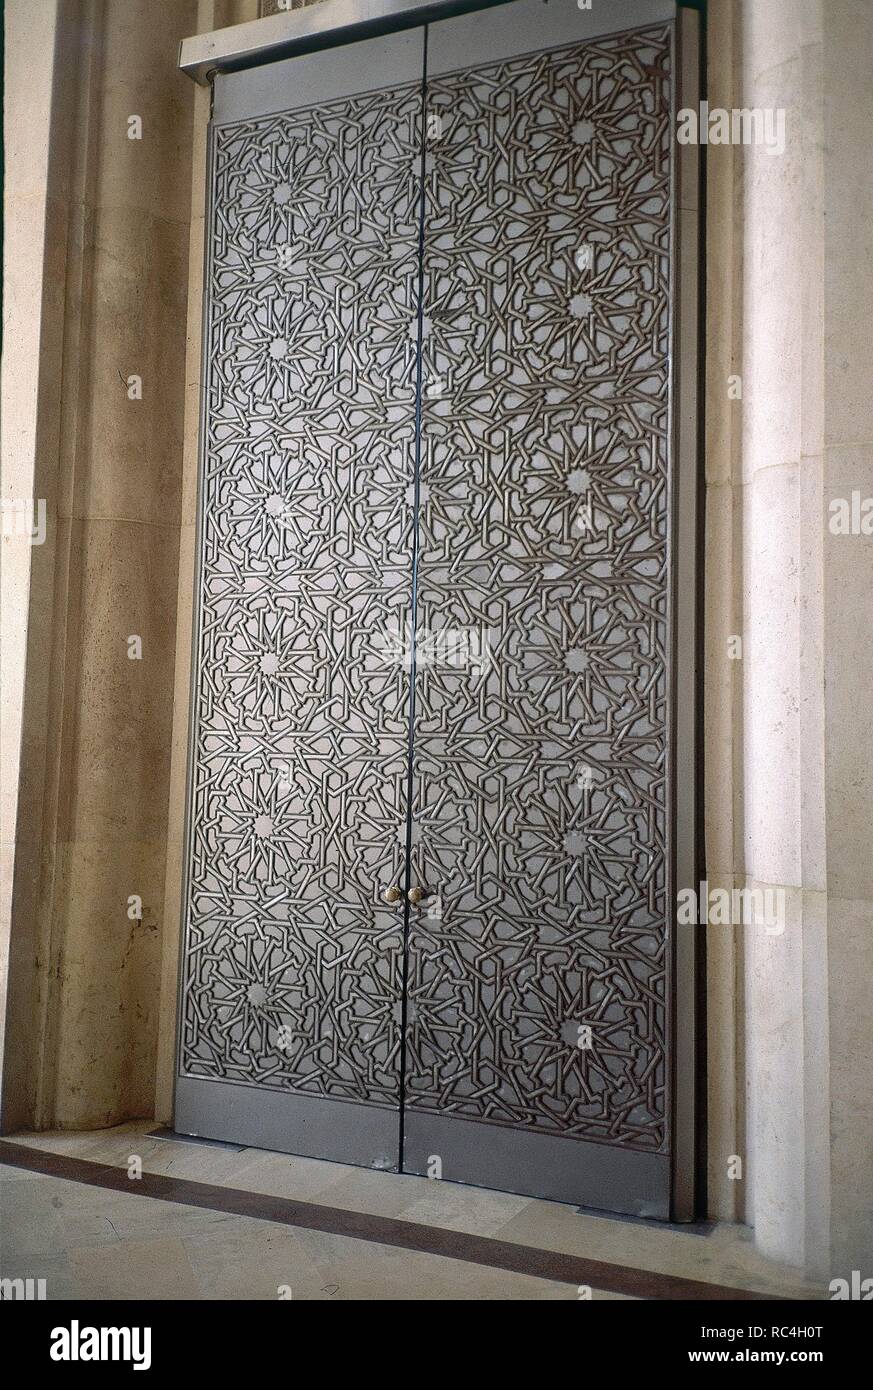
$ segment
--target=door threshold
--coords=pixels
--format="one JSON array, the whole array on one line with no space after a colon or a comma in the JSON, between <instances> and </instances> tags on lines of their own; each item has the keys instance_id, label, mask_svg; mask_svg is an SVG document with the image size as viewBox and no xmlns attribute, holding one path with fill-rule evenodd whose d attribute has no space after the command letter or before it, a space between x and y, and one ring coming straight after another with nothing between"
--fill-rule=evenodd
<instances>
[{"instance_id":1,"label":"door threshold","mask_svg":"<svg viewBox=\"0 0 873 1390\"><path fill-rule=\"evenodd\" d=\"M247 1146L233 1142L180 1133L167 1126L162 1126L147 1132L148 1137L198 1146L204 1146L236 1152L243 1152Z\"/></svg>"},{"instance_id":2,"label":"door threshold","mask_svg":"<svg viewBox=\"0 0 873 1390\"><path fill-rule=\"evenodd\" d=\"M657 1226L658 1230L705 1237L709 1237L714 1232L717 1223L709 1221L684 1223L666 1220L653 1216L642 1216L612 1212L603 1209L577 1205L574 1210L577 1215L597 1218L613 1222L629 1223L646 1227Z\"/></svg>"}]
</instances>

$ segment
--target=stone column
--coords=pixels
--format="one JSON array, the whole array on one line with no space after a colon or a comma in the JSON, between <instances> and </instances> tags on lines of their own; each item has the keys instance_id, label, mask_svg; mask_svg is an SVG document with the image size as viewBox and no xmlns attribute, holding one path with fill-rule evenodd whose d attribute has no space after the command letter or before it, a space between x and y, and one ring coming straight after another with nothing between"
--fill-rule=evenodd
<instances>
[{"instance_id":1,"label":"stone column","mask_svg":"<svg viewBox=\"0 0 873 1390\"><path fill-rule=\"evenodd\" d=\"M26 664L18 663L24 710L10 945L11 962L4 1092L4 1127L95 1127L152 1113L163 905L182 460L185 327L193 90L176 68L179 41L196 24L195 0L60 0L55 45L44 32L48 7L12 0L7 64L24 78L35 61L43 100L51 93L52 130L38 190L46 206L40 313L51 331L44 352L26 365L39 381L34 489L49 500L50 543L35 552L28 600L3 616L27 636ZM20 110L15 134L29 147L30 123Z\"/></svg>"},{"instance_id":2,"label":"stone column","mask_svg":"<svg viewBox=\"0 0 873 1390\"><path fill-rule=\"evenodd\" d=\"M822 381L823 407L819 457L811 461L822 481L824 737L827 888L827 974L818 976L815 986L828 997L830 1082L830 1209L832 1273L845 1277L855 1268L873 1275L873 735L870 710L873 679L873 514L870 529L834 535L832 502L851 503L853 493L873 511L873 209L873 6L866 0L826 0L822 33L824 216L823 235L823 330L818 366Z\"/></svg>"},{"instance_id":3,"label":"stone column","mask_svg":"<svg viewBox=\"0 0 873 1390\"><path fill-rule=\"evenodd\" d=\"M731 53L713 45L713 105L785 109L785 153L772 155L762 146L710 147L710 342L708 447L707 847L710 877L784 893L787 926L780 936L755 927L713 943L710 955L710 1097L716 1101L709 1159L715 1210L744 1212L764 1253L819 1275L844 1273L873 1263L873 1104L873 1012L862 997L873 974L870 831L873 820L873 749L865 715L873 664L866 632L873 605L871 538L830 534L827 507L832 498L873 495L873 410L869 385L869 325L873 316L873 172L869 140L873 95L866 72L873 52L873 7L861 0L715 0L710 38L725 34ZM732 1203L723 1173L733 1134L745 1163L743 1200ZM743 661L729 664L722 644L730 630L743 638ZM742 382L742 400L728 404L728 367ZM732 1043L732 1015L742 1019L740 1040Z\"/></svg>"},{"instance_id":4,"label":"stone column","mask_svg":"<svg viewBox=\"0 0 873 1390\"><path fill-rule=\"evenodd\" d=\"M43 601L52 599L45 558L55 545L54 517L46 517L46 533L41 545L32 544L25 513L39 499L44 471L37 450L57 447L58 420L53 394L45 390L46 374L56 380L60 372L62 319L52 285L62 268L65 221L63 200L52 202L48 174L58 124L52 101L59 9L58 0L47 0L37 8L21 0L11 0L5 7L4 135L5 139L3 281L3 358L0 439L2 470L3 529L0 533L0 1059L5 1035L18 1047L19 1030L28 1028L32 1014L33 951L29 940L17 937L12 951L13 875L19 874L19 894L32 898L39 875L41 840L39 823L18 816L28 637L27 612L32 581L40 583ZM5 1078L4 1112L12 1125L25 1122L34 1079L30 1057ZM27 976L28 986L20 991L8 984L13 973Z\"/></svg>"}]
</instances>

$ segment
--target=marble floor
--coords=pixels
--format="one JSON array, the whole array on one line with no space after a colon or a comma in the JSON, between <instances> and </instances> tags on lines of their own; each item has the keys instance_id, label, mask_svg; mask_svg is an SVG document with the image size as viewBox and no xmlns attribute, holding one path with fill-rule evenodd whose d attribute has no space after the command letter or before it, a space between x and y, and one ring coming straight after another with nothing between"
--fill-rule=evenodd
<instances>
[{"instance_id":1,"label":"marble floor","mask_svg":"<svg viewBox=\"0 0 873 1390\"><path fill-rule=\"evenodd\" d=\"M310 1300L578 1300L581 1288L565 1279L549 1279L397 1245L224 1211L186 1204L184 1182L290 1199L377 1218L387 1217L421 1225L424 1244L431 1228L502 1241L526 1248L788 1298L821 1299L824 1290L805 1280L800 1271L766 1261L754 1249L747 1228L719 1224L701 1232L579 1213L574 1207L515 1195L256 1150L212 1146L156 1137L154 1121L89 1133L49 1133L11 1136L14 1144L120 1169L184 1180L172 1201L136 1194L136 1176L130 1176L130 1192L93 1186L16 1166L0 1165L0 1277L45 1279L47 1299ZM616 1299L628 1296L590 1284L592 1299Z\"/></svg>"}]
</instances>

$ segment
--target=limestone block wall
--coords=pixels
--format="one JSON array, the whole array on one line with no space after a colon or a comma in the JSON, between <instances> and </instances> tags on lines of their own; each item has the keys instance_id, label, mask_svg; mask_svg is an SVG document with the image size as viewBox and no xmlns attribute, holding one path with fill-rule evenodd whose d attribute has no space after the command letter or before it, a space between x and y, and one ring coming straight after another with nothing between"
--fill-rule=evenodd
<instances>
[{"instance_id":1,"label":"limestone block wall","mask_svg":"<svg viewBox=\"0 0 873 1390\"><path fill-rule=\"evenodd\" d=\"M25 256L30 292L39 297L38 346L23 362L37 399L23 435L4 434L4 480L24 449L31 450L33 495L47 500L48 533L45 545L32 548L29 593L16 592L2 619L20 635L3 673L4 691L20 692L20 779L4 808L4 840L16 838L12 869L4 877L9 983L3 1126L87 1127L152 1113L156 1047L174 661L176 578L180 520L193 90L175 68L179 40L196 24L195 0L59 0L49 5L10 0L6 16L9 125L29 147L29 104L38 90L49 132L31 200L9 204L13 282ZM16 413L22 395L4 353L4 401Z\"/></svg>"},{"instance_id":2,"label":"limestone block wall","mask_svg":"<svg viewBox=\"0 0 873 1390\"><path fill-rule=\"evenodd\" d=\"M785 932L774 936L758 928L709 928L710 1192L714 1211L747 1219L765 1253L823 1275L871 1267L873 1257L873 1014L868 997L873 968L870 843L873 820L873 746L866 712L873 660L867 635L873 613L873 538L831 533L829 505L835 498L873 497L869 325L873 305L873 155L871 151L873 6L862 0L711 0L710 105L731 108L782 108L786 115L785 151L777 157L760 146L709 148L707 442L706 835L709 881L781 889L786 907ZM731 633L743 637L742 661L727 660L726 639ZM731 1152L745 1159L742 1183L726 1177ZM728 377L741 380L742 400L729 399Z\"/></svg>"},{"instance_id":3,"label":"limestone block wall","mask_svg":"<svg viewBox=\"0 0 873 1390\"><path fill-rule=\"evenodd\" d=\"M53 235L59 210L49 203L48 172L53 136L52 88L59 4L49 0L36 13L21 3L8 6L5 12L3 342L16 344L15 360L6 348L0 385L0 448L2 452L2 501L9 509L36 496L37 433L56 447L58 424L55 392L39 392L47 374L56 379L60 362L57 303L44 313L43 294L47 267L58 270L61 238ZM40 827L29 820L18 825L24 694L31 584L42 586L42 603L50 602L50 569L40 562L56 535L47 515L44 546L32 547L29 529L4 524L0 539L0 1058L13 1031L7 1028L7 1004L16 1005L17 989L9 990L10 973L33 975L33 952L26 941L10 958L13 884L17 864L21 891L31 897L40 854ZM29 1063L6 1076L7 1109L12 1116L28 1112L24 1097L33 1079ZM30 62L13 60L30 49Z\"/></svg>"}]
</instances>

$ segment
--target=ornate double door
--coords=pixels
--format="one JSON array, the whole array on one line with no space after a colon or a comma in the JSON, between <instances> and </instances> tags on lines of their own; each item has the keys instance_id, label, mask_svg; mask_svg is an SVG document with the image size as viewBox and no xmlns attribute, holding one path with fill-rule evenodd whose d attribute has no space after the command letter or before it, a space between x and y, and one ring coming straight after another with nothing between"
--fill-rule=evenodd
<instances>
[{"instance_id":1,"label":"ornate double door","mask_svg":"<svg viewBox=\"0 0 873 1390\"><path fill-rule=\"evenodd\" d=\"M214 1138L652 1215L670 1214L674 977L671 651L673 644L672 226L672 5L646 4L656 22L605 36L577 6L521 2L217 78L211 131L197 597L176 1129Z\"/></svg>"}]
</instances>

